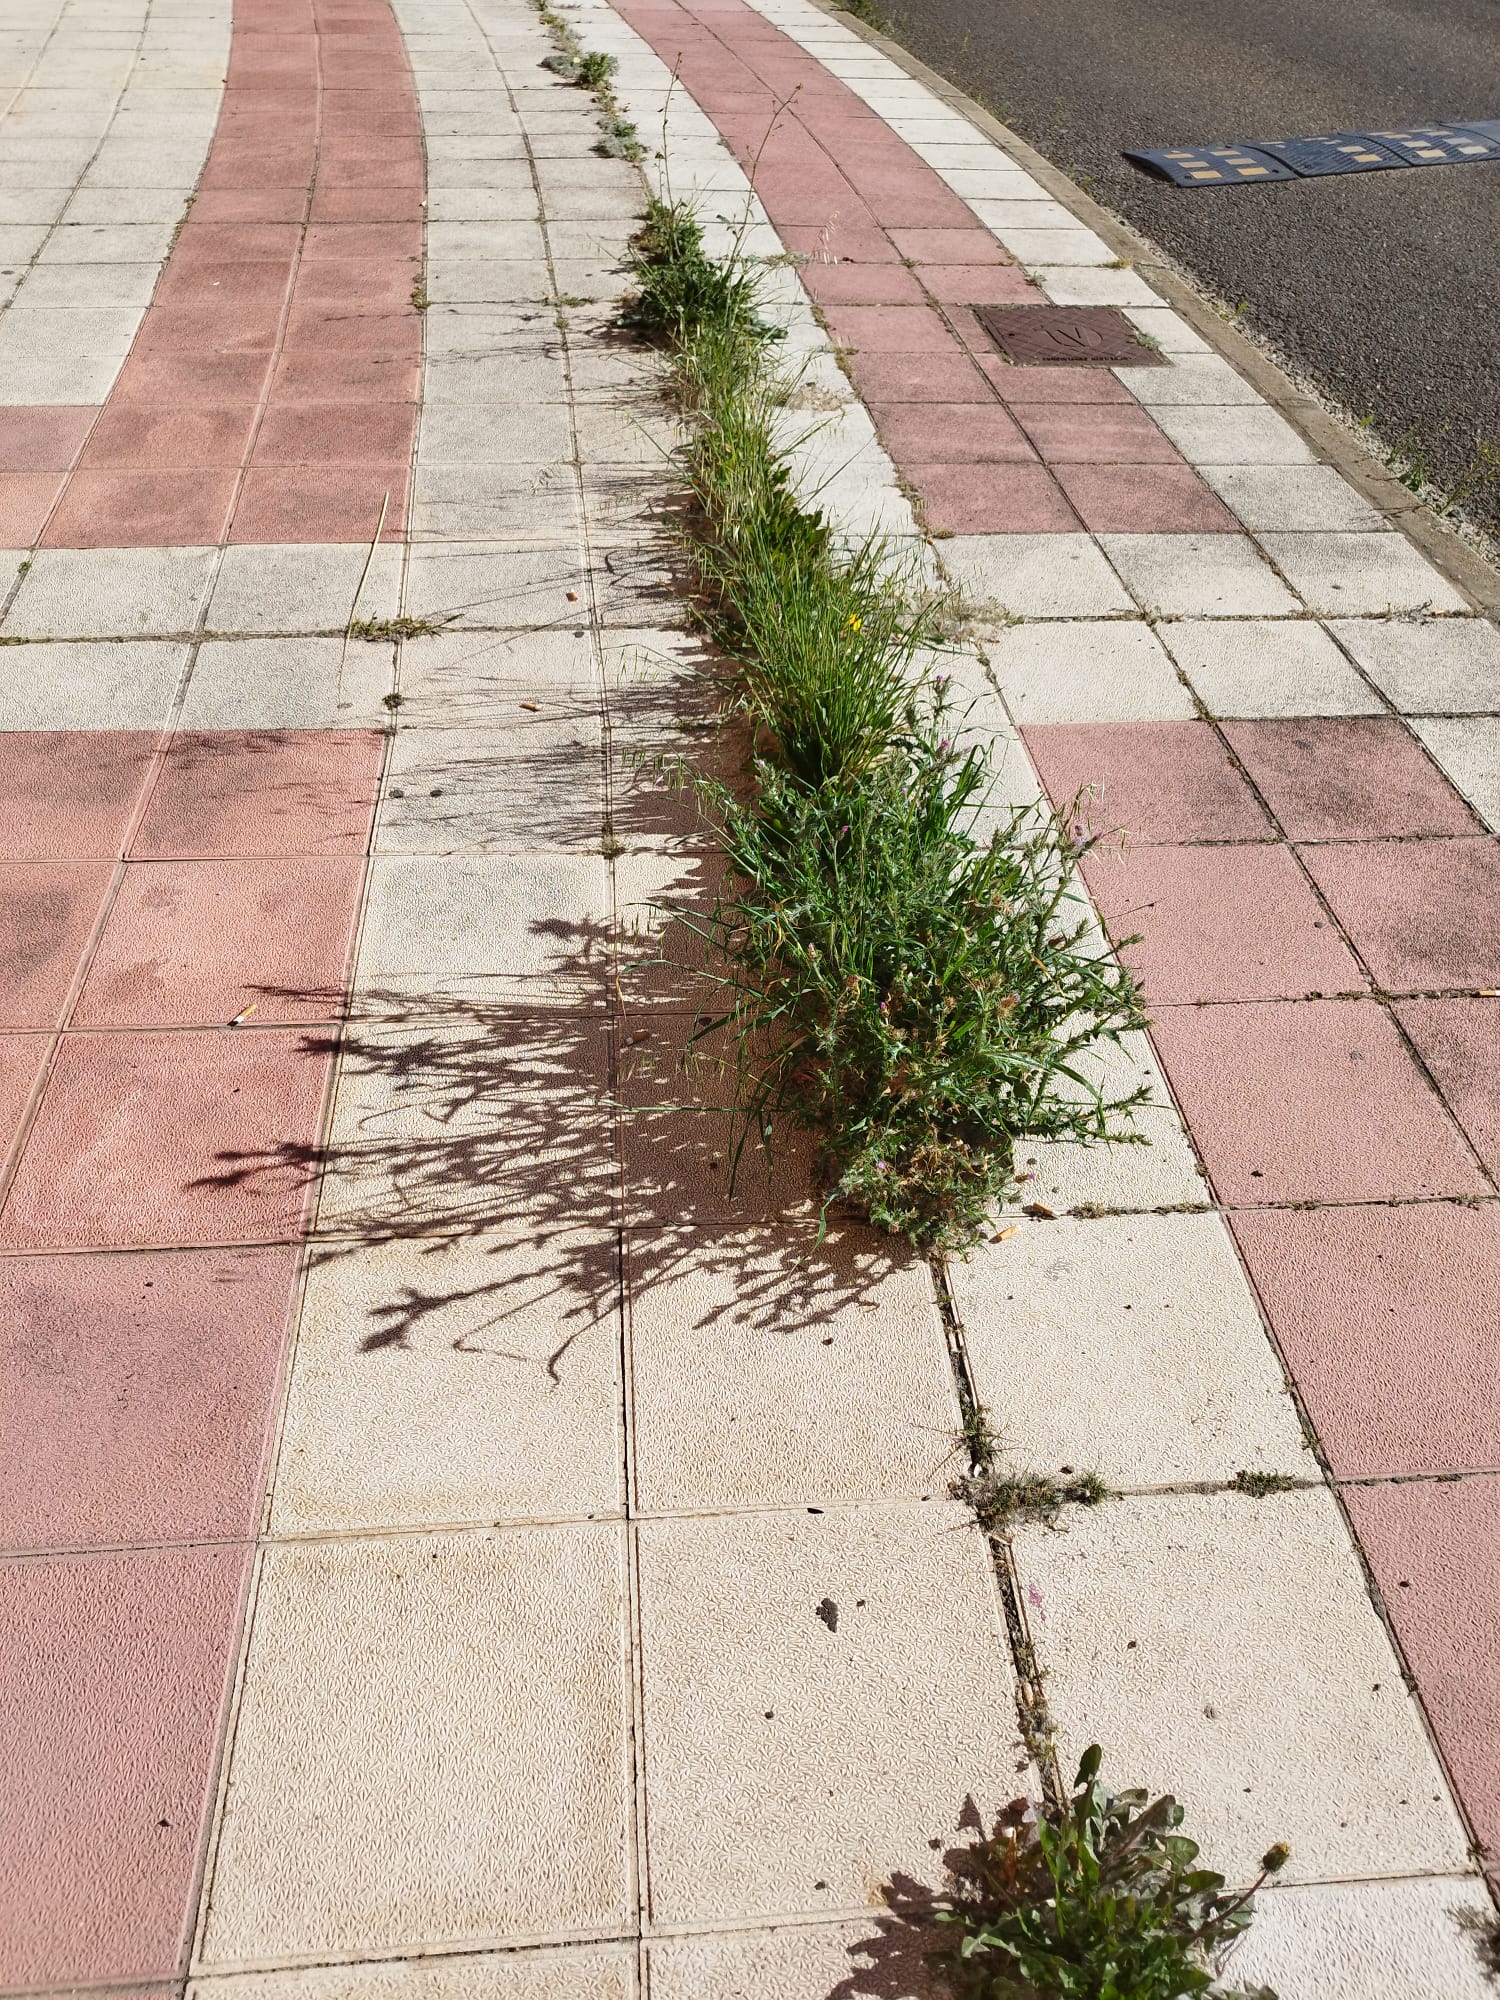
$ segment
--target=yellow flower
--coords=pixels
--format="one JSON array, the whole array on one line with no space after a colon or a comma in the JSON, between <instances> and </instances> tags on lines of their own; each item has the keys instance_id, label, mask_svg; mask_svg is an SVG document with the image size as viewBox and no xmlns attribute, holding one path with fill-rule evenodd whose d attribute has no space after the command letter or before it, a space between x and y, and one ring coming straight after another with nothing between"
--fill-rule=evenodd
<instances>
[{"instance_id":1,"label":"yellow flower","mask_svg":"<svg viewBox=\"0 0 1500 2000\"><path fill-rule=\"evenodd\" d=\"M859 616L851 614L848 619L848 627L856 631L862 629L862 621Z\"/></svg>"}]
</instances>

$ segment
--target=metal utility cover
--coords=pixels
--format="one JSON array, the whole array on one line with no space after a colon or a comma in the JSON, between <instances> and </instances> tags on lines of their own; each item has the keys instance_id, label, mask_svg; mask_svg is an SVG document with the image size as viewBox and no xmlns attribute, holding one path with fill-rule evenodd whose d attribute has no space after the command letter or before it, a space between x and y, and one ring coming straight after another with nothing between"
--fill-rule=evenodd
<instances>
[{"instance_id":1,"label":"metal utility cover","mask_svg":"<svg viewBox=\"0 0 1500 2000\"><path fill-rule=\"evenodd\" d=\"M1124 156L1160 174L1181 186L1221 185L1295 178L1294 171L1280 160L1248 146L1225 145L1191 148L1127 150Z\"/></svg>"},{"instance_id":2,"label":"metal utility cover","mask_svg":"<svg viewBox=\"0 0 1500 2000\"><path fill-rule=\"evenodd\" d=\"M1471 129L1454 125L1374 131L1366 134L1342 136L1366 139L1396 154L1410 165L1449 164L1500 157L1500 142L1481 129Z\"/></svg>"},{"instance_id":3,"label":"metal utility cover","mask_svg":"<svg viewBox=\"0 0 1500 2000\"><path fill-rule=\"evenodd\" d=\"M1144 340L1119 310L1109 307L1011 306L975 306L976 316L999 349L1014 363L1030 365L1160 365L1164 358Z\"/></svg>"},{"instance_id":4,"label":"metal utility cover","mask_svg":"<svg viewBox=\"0 0 1500 2000\"><path fill-rule=\"evenodd\" d=\"M1299 176L1316 176L1398 168L1414 163L1405 156L1362 135L1336 133L1303 138L1255 142L1256 148L1281 160Z\"/></svg>"}]
</instances>

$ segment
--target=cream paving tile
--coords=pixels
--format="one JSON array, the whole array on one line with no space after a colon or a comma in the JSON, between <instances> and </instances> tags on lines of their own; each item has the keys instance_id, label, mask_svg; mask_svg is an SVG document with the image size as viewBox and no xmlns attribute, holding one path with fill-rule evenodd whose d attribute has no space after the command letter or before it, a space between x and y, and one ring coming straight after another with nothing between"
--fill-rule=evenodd
<instances>
[{"instance_id":1,"label":"cream paving tile","mask_svg":"<svg viewBox=\"0 0 1500 2000\"><path fill-rule=\"evenodd\" d=\"M182 642L127 641L104 644L46 643L0 649L0 726L8 730L159 729L168 722L190 649Z\"/></svg>"},{"instance_id":2,"label":"cream paving tile","mask_svg":"<svg viewBox=\"0 0 1500 2000\"><path fill-rule=\"evenodd\" d=\"M409 529L414 540L440 542L498 537L518 543L577 545L580 529L580 506L574 468L567 463L536 464L440 465L424 459L418 463Z\"/></svg>"},{"instance_id":3,"label":"cream paving tile","mask_svg":"<svg viewBox=\"0 0 1500 2000\"><path fill-rule=\"evenodd\" d=\"M216 550L191 548L43 550L36 554L0 626L10 636L60 638L167 636L195 629L217 557Z\"/></svg>"},{"instance_id":4,"label":"cream paving tile","mask_svg":"<svg viewBox=\"0 0 1500 2000\"><path fill-rule=\"evenodd\" d=\"M511 547L497 543L455 543L438 546L417 545L410 550L405 603L407 614L420 619L445 618L467 627L514 628L520 626L571 625L588 614L582 550L575 547Z\"/></svg>"},{"instance_id":5,"label":"cream paving tile","mask_svg":"<svg viewBox=\"0 0 1500 2000\"><path fill-rule=\"evenodd\" d=\"M272 1516L274 1533L473 1523L619 1513L622 1503L619 1427L619 1254L612 1232L546 1231L540 1237L478 1236L462 1241L395 1242L316 1259L307 1281L283 1426Z\"/></svg>"},{"instance_id":6,"label":"cream paving tile","mask_svg":"<svg viewBox=\"0 0 1500 2000\"><path fill-rule=\"evenodd\" d=\"M543 1936L623 1923L630 1908L620 1602L622 1546L619 1529L602 1524L275 1546L264 1555L198 1968L288 1956L363 1953Z\"/></svg>"},{"instance_id":7,"label":"cream paving tile","mask_svg":"<svg viewBox=\"0 0 1500 2000\"><path fill-rule=\"evenodd\" d=\"M837 1996L837 2000L938 2000L947 1991L924 1955L941 1942L890 1916L837 1925L799 1924L735 1934L653 1942L647 1952L652 2000L799 2000Z\"/></svg>"},{"instance_id":8,"label":"cream paving tile","mask_svg":"<svg viewBox=\"0 0 1500 2000\"><path fill-rule=\"evenodd\" d=\"M1386 712L1384 703L1360 676L1321 626L1309 620L1189 620L1161 624L1158 633L1209 713L1227 718L1377 714Z\"/></svg>"},{"instance_id":9,"label":"cream paving tile","mask_svg":"<svg viewBox=\"0 0 1500 2000\"><path fill-rule=\"evenodd\" d=\"M557 691L536 688L524 710L514 691L492 709L487 722L464 729L403 727L393 748L375 836L377 854L495 855L602 849L605 807L602 722L596 708Z\"/></svg>"},{"instance_id":10,"label":"cream paving tile","mask_svg":"<svg viewBox=\"0 0 1500 2000\"><path fill-rule=\"evenodd\" d=\"M1308 464L1304 465L1198 465L1198 472L1248 528L1254 531L1383 531L1390 525L1333 466Z\"/></svg>"},{"instance_id":11,"label":"cream paving tile","mask_svg":"<svg viewBox=\"0 0 1500 2000\"><path fill-rule=\"evenodd\" d=\"M1079 620L1017 626L999 633L985 645L993 677L1018 725L1080 722L1191 719L1197 712L1168 655L1151 629L1136 620Z\"/></svg>"},{"instance_id":12,"label":"cream paving tile","mask_svg":"<svg viewBox=\"0 0 1500 2000\"><path fill-rule=\"evenodd\" d=\"M1028 261L1028 267L1051 302L1062 305L1114 305L1122 307L1150 307L1162 304L1158 294L1133 270L1083 266L1038 259Z\"/></svg>"},{"instance_id":13,"label":"cream paving tile","mask_svg":"<svg viewBox=\"0 0 1500 2000\"><path fill-rule=\"evenodd\" d=\"M540 455L553 466L571 457L573 449L568 410L564 404L539 402L528 405L432 404L423 412L419 442L419 467L507 466L536 460Z\"/></svg>"},{"instance_id":14,"label":"cream paving tile","mask_svg":"<svg viewBox=\"0 0 1500 2000\"><path fill-rule=\"evenodd\" d=\"M1467 1875L1362 1884L1278 1887L1260 1895L1251 1929L1226 1962L1225 1976L1237 1985L1271 1984L1282 2000L1371 2000L1489 2000L1495 1983L1482 1961L1482 1942L1495 1926L1494 1905L1476 1876Z\"/></svg>"},{"instance_id":15,"label":"cream paving tile","mask_svg":"<svg viewBox=\"0 0 1500 2000\"><path fill-rule=\"evenodd\" d=\"M1106 267L1115 260L1110 247L1092 231L1082 226L1045 228L1005 225L991 225L997 238L1015 259L1027 266L1083 266Z\"/></svg>"},{"instance_id":16,"label":"cream paving tile","mask_svg":"<svg viewBox=\"0 0 1500 2000\"><path fill-rule=\"evenodd\" d=\"M1414 719L1410 725L1449 778L1491 830L1500 832L1500 718L1462 716L1449 718L1434 717Z\"/></svg>"},{"instance_id":17,"label":"cream paving tile","mask_svg":"<svg viewBox=\"0 0 1500 2000\"><path fill-rule=\"evenodd\" d=\"M1329 616L1422 608L1438 611L1466 611L1466 600L1401 534L1315 533L1290 534L1265 532L1259 537L1264 547L1313 610Z\"/></svg>"},{"instance_id":18,"label":"cream paving tile","mask_svg":"<svg viewBox=\"0 0 1500 2000\"><path fill-rule=\"evenodd\" d=\"M558 629L499 632L448 630L405 640L401 649L402 698L397 724L427 729L493 727L498 714L527 714L518 708L521 701L536 701L539 715L552 713L555 704L573 715L588 708L599 677L593 638L587 627L569 626Z\"/></svg>"},{"instance_id":19,"label":"cream paving tile","mask_svg":"<svg viewBox=\"0 0 1500 2000\"><path fill-rule=\"evenodd\" d=\"M182 727L194 730L384 728L391 720L389 700L394 684L394 645L326 638L279 638L204 641L198 649L179 720Z\"/></svg>"},{"instance_id":20,"label":"cream paving tile","mask_svg":"<svg viewBox=\"0 0 1500 2000\"><path fill-rule=\"evenodd\" d=\"M942 1496L954 1439L962 1423L928 1268L867 1231L837 1228L815 1252L805 1231L699 1232L688 1255L677 1232L637 1232L630 1243L629 1299L637 1503L642 1512L797 1504L843 1504L869 1498Z\"/></svg>"},{"instance_id":21,"label":"cream paving tile","mask_svg":"<svg viewBox=\"0 0 1500 2000\"><path fill-rule=\"evenodd\" d=\"M1210 406L1259 405L1262 400L1254 388L1224 358L1209 353L1176 358L1169 366L1147 366L1112 370L1141 404L1154 409L1159 406Z\"/></svg>"},{"instance_id":22,"label":"cream paving tile","mask_svg":"<svg viewBox=\"0 0 1500 2000\"><path fill-rule=\"evenodd\" d=\"M1399 619L1330 620L1329 629L1402 713L1500 713L1500 630L1483 618Z\"/></svg>"},{"instance_id":23,"label":"cream paving tile","mask_svg":"<svg viewBox=\"0 0 1500 2000\"><path fill-rule=\"evenodd\" d=\"M1176 312L1165 306L1127 306L1124 315L1142 332L1148 335L1165 354L1207 354L1211 352L1209 344Z\"/></svg>"},{"instance_id":24,"label":"cream paving tile","mask_svg":"<svg viewBox=\"0 0 1500 2000\"><path fill-rule=\"evenodd\" d=\"M487 1953L445 1954L441 1957L324 1966L306 1969L199 1977L188 1984L189 2000L636 2000L634 1945L578 1945L567 1948Z\"/></svg>"},{"instance_id":25,"label":"cream paving tile","mask_svg":"<svg viewBox=\"0 0 1500 2000\"><path fill-rule=\"evenodd\" d=\"M1028 1222L1010 1240L981 1246L949 1267L977 1392L989 1411L1012 1469L1095 1471L1112 1488L1229 1479L1243 1469L1318 1476L1254 1298L1221 1218L1205 1213Z\"/></svg>"},{"instance_id":26,"label":"cream paving tile","mask_svg":"<svg viewBox=\"0 0 1500 2000\"><path fill-rule=\"evenodd\" d=\"M1301 608L1247 537L1225 534L1151 534L1101 534L1100 545L1146 611L1171 616L1234 616L1287 614Z\"/></svg>"},{"instance_id":27,"label":"cream paving tile","mask_svg":"<svg viewBox=\"0 0 1500 2000\"><path fill-rule=\"evenodd\" d=\"M365 577L369 548L352 545L240 544L224 550L206 616L209 629L222 632L283 633L344 632L352 618L377 619L392 617L399 607L402 550L394 546L378 548Z\"/></svg>"},{"instance_id":28,"label":"cream paving tile","mask_svg":"<svg viewBox=\"0 0 1500 2000\"><path fill-rule=\"evenodd\" d=\"M1245 466L1306 465L1314 463L1313 452L1298 432L1280 415L1267 407L1250 405L1238 407L1159 406L1153 410L1153 419L1193 466Z\"/></svg>"},{"instance_id":29,"label":"cream paving tile","mask_svg":"<svg viewBox=\"0 0 1500 2000\"><path fill-rule=\"evenodd\" d=\"M996 608L1015 617L1081 618L1134 610L1133 602L1092 537L1083 534L956 536L938 543L939 561L975 610L980 626L990 622L983 613Z\"/></svg>"},{"instance_id":30,"label":"cream paving tile","mask_svg":"<svg viewBox=\"0 0 1500 2000\"><path fill-rule=\"evenodd\" d=\"M1018 1754L1008 1651L1000 1635L986 1550L965 1508L936 1502L815 1514L799 1511L643 1522L639 1529L645 1788L653 1915L658 1925L881 1905L883 1888L897 1872L931 1884L969 1797L987 1814L1017 1790Z\"/></svg>"},{"instance_id":31,"label":"cream paving tile","mask_svg":"<svg viewBox=\"0 0 1500 2000\"><path fill-rule=\"evenodd\" d=\"M1187 1808L1186 1830L1202 1843L1206 1862L1237 1882L1250 1880L1265 1849L1276 1839L1290 1843L1289 1879L1300 1881L1464 1870L1468 1844L1395 1653L1369 1598L1359 1562L1332 1495L1322 1487L1254 1499L1239 1494L1154 1496L1071 1510L1066 1534L1027 1529L1017 1538L1017 1559L1066 1767L1093 1741L1107 1746L1106 1778L1172 1791Z\"/></svg>"}]
</instances>

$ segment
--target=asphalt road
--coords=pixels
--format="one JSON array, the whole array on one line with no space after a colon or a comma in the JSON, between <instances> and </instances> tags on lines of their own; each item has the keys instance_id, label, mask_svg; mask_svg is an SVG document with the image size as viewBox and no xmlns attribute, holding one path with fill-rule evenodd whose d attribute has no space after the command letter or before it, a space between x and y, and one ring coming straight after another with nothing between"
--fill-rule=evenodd
<instances>
[{"instance_id":1,"label":"asphalt road","mask_svg":"<svg viewBox=\"0 0 1500 2000\"><path fill-rule=\"evenodd\" d=\"M1492 446L1495 477L1473 494L1466 511L1492 532L1500 534L1500 162L1399 170L1210 190L1180 190L1146 176L1121 158L1122 147L1221 142L1500 115L1500 0L979 0L888 0L895 38L989 109L1230 304L1244 303L1243 321L1353 419L1369 419L1379 440L1421 460L1444 489L1471 481Z\"/></svg>"}]
</instances>

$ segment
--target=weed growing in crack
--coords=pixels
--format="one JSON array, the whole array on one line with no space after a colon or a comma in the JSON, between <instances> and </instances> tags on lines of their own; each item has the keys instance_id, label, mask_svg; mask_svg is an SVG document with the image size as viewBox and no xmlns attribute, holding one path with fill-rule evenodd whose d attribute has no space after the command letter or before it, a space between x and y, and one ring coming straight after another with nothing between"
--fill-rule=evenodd
<instances>
[{"instance_id":1,"label":"weed growing in crack","mask_svg":"<svg viewBox=\"0 0 1500 2000\"><path fill-rule=\"evenodd\" d=\"M1232 1489L1253 1498L1265 1498L1277 1493L1293 1490L1306 1483L1292 1475L1269 1471L1239 1470L1228 1483Z\"/></svg>"},{"instance_id":2,"label":"weed growing in crack","mask_svg":"<svg viewBox=\"0 0 1500 2000\"><path fill-rule=\"evenodd\" d=\"M1290 1851L1278 1844L1264 1856L1260 1875L1248 1891L1229 1893L1222 1875L1198 1865L1198 1844L1180 1832L1184 1810L1170 1795L1151 1800L1143 1789L1110 1793L1098 1780L1103 1756L1097 1744L1084 1753L1065 1810L1049 1811L1017 1799L1001 1814L993 1830L959 1851L950 1864L954 1890L936 1920L959 1934L953 1947L935 1955L935 1962L959 2000L1186 2000L1200 1994L1235 2000L1235 1991L1216 1982L1213 1965L1251 1922L1256 1892L1285 1866ZM1238 2000L1277 2000L1270 1988L1239 1989Z\"/></svg>"},{"instance_id":3,"label":"weed growing in crack","mask_svg":"<svg viewBox=\"0 0 1500 2000\"><path fill-rule=\"evenodd\" d=\"M451 614L434 619L402 614L394 617L355 619L347 627L349 638L374 643L384 643L436 635L445 629L457 614Z\"/></svg>"},{"instance_id":4,"label":"weed growing in crack","mask_svg":"<svg viewBox=\"0 0 1500 2000\"><path fill-rule=\"evenodd\" d=\"M1003 1469L1004 1445L994 1429L988 1410L981 1404L968 1409L961 1440L969 1456L969 1468L950 1482L950 1496L969 1505L986 1534L1005 1538L1016 1527L1030 1522L1055 1527L1065 1505L1094 1506L1111 1497L1110 1490L1094 1472L1079 1474L1065 1468L1061 1477L1037 1471L1016 1472Z\"/></svg>"},{"instance_id":5,"label":"weed growing in crack","mask_svg":"<svg viewBox=\"0 0 1500 2000\"><path fill-rule=\"evenodd\" d=\"M600 111L601 138L598 147L600 153L633 162L644 156L635 125L626 117L614 93L612 80L617 70L617 59L606 52L586 50L566 18L543 0L538 0L538 12L555 45L555 53L542 59L543 66L594 95Z\"/></svg>"}]
</instances>

